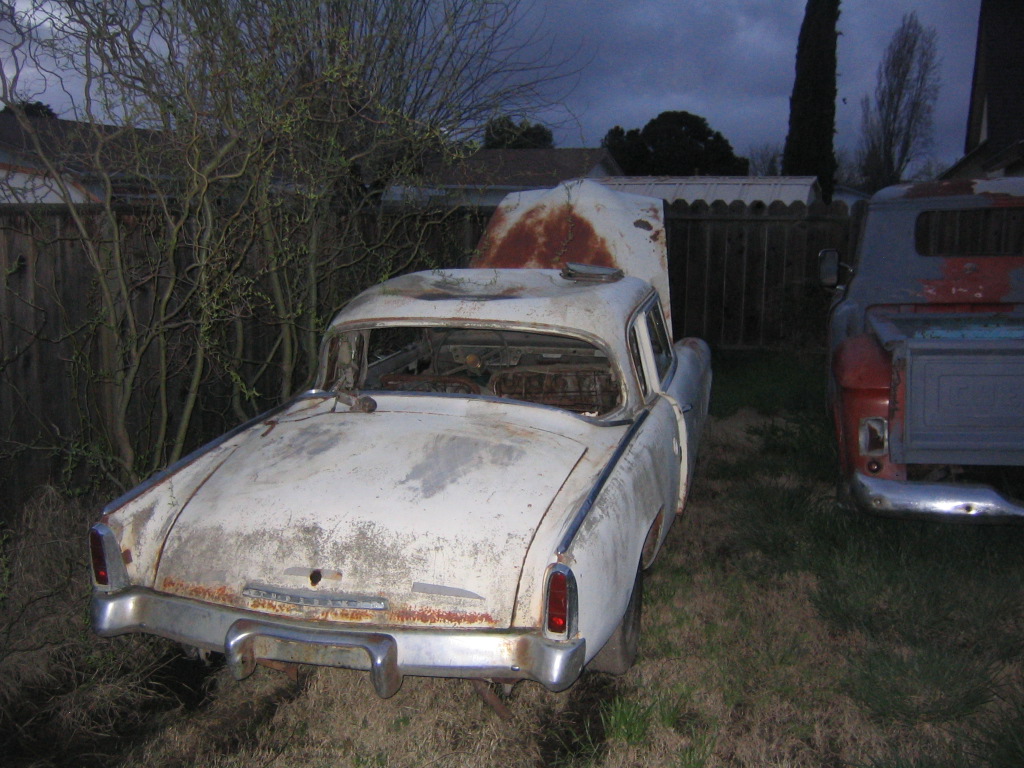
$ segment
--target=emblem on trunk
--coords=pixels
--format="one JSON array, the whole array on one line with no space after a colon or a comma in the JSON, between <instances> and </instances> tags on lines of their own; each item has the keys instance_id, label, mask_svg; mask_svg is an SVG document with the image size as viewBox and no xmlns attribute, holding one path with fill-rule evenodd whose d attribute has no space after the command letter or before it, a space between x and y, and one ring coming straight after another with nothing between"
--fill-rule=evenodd
<instances>
[{"instance_id":1,"label":"emblem on trunk","mask_svg":"<svg viewBox=\"0 0 1024 768\"><path fill-rule=\"evenodd\" d=\"M268 587L248 585L242 591L242 595L246 597L307 607L374 610L387 610L388 602L386 598L362 595L291 593Z\"/></svg>"}]
</instances>

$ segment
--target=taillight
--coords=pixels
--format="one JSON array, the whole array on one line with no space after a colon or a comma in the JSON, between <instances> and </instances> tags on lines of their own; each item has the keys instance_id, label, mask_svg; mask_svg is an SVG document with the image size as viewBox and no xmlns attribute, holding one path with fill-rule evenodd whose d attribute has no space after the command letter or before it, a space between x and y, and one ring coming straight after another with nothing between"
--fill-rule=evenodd
<instances>
[{"instance_id":1,"label":"taillight","mask_svg":"<svg viewBox=\"0 0 1024 768\"><path fill-rule=\"evenodd\" d=\"M548 588L547 615L547 627L550 632L558 634L564 634L568 626L568 577L564 571L553 571L549 579Z\"/></svg>"},{"instance_id":2,"label":"taillight","mask_svg":"<svg viewBox=\"0 0 1024 768\"><path fill-rule=\"evenodd\" d=\"M888 454L888 423L886 418L880 417L865 417L860 420L858 439L860 454L864 456L884 456Z\"/></svg>"},{"instance_id":3,"label":"taillight","mask_svg":"<svg viewBox=\"0 0 1024 768\"><path fill-rule=\"evenodd\" d=\"M129 586L129 581L125 562L130 562L130 556L122 553L116 535L105 523L97 523L90 529L89 540L94 582L96 586L106 591L116 591Z\"/></svg>"},{"instance_id":4,"label":"taillight","mask_svg":"<svg viewBox=\"0 0 1024 768\"><path fill-rule=\"evenodd\" d=\"M109 586L110 580L103 543L103 535L101 531L95 527L90 530L89 538L94 582L100 586Z\"/></svg>"},{"instance_id":5,"label":"taillight","mask_svg":"<svg viewBox=\"0 0 1024 768\"><path fill-rule=\"evenodd\" d=\"M564 638L572 636L576 630L576 620L577 602L575 578L569 568L561 564L555 564L549 569L546 589L545 612L545 627L548 633Z\"/></svg>"}]
</instances>

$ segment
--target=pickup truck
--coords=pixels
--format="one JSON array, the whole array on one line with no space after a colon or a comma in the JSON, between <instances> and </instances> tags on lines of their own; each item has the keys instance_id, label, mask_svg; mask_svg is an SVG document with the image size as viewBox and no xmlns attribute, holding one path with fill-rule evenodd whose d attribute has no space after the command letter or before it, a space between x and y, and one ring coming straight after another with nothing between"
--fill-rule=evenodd
<instances>
[{"instance_id":1,"label":"pickup truck","mask_svg":"<svg viewBox=\"0 0 1024 768\"><path fill-rule=\"evenodd\" d=\"M829 400L838 441L844 498L861 510L892 516L995 522L1024 521L1024 178L938 182L895 186L877 193L869 203L854 265L842 264L836 251L823 251L820 257L822 283L837 288L829 323L830 376Z\"/></svg>"},{"instance_id":2,"label":"pickup truck","mask_svg":"<svg viewBox=\"0 0 1024 768\"><path fill-rule=\"evenodd\" d=\"M643 579L687 497L710 393L710 351L700 339L670 340L663 201L610 191L586 180L548 190L510 194L492 219L471 268L420 272L390 279L362 293L341 310L325 332L318 375L311 390L221 437L107 506L90 534L93 568L92 628L103 637L138 631L163 636L203 653L220 652L237 678L245 677L257 664L337 666L367 671L378 695L391 696L407 675L538 682L555 691L571 686L585 667L621 675L636 658Z\"/></svg>"}]
</instances>

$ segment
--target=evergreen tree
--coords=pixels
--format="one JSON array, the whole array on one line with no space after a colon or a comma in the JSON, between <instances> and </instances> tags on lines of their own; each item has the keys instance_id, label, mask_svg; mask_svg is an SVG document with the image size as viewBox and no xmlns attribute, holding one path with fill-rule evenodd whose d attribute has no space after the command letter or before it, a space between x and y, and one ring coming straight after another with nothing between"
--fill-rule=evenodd
<instances>
[{"instance_id":1,"label":"evergreen tree","mask_svg":"<svg viewBox=\"0 0 1024 768\"><path fill-rule=\"evenodd\" d=\"M12 104L7 104L0 112L0 114L14 114L18 111L23 112L25 116L29 117L56 118L57 116L53 109L48 105L39 101L30 102L26 101L19 101Z\"/></svg>"},{"instance_id":2,"label":"evergreen tree","mask_svg":"<svg viewBox=\"0 0 1024 768\"><path fill-rule=\"evenodd\" d=\"M484 129L484 149L548 149L554 146L552 131L544 125L523 120L517 125L509 116L501 116L487 122Z\"/></svg>"},{"instance_id":3,"label":"evergreen tree","mask_svg":"<svg viewBox=\"0 0 1024 768\"><path fill-rule=\"evenodd\" d=\"M840 0L808 0L797 46L795 80L790 102L789 129L783 153L783 173L787 175L812 175L817 177L825 199L830 200L833 192L836 163L834 152L837 52L837 28Z\"/></svg>"},{"instance_id":4,"label":"evergreen tree","mask_svg":"<svg viewBox=\"0 0 1024 768\"><path fill-rule=\"evenodd\" d=\"M749 163L746 158L736 156L729 141L719 132L712 129L705 118L683 111L666 111L649 121L642 130L632 129L626 131L617 126L608 131L602 142L627 175L668 175L675 176L708 175L746 175Z\"/></svg>"}]
</instances>

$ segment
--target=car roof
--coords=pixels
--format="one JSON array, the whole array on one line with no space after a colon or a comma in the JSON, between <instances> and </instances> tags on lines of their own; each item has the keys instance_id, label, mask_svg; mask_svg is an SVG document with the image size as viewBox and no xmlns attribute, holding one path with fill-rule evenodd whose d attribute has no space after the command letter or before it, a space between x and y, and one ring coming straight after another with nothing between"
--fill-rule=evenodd
<instances>
[{"instance_id":1,"label":"car roof","mask_svg":"<svg viewBox=\"0 0 1024 768\"><path fill-rule=\"evenodd\" d=\"M648 283L629 276L600 280L572 279L553 269L455 269L417 272L397 277L367 290L358 296L335 317L330 327L403 324L482 326L502 325L575 332L612 343L623 338L626 325L634 309L654 291Z\"/></svg>"}]
</instances>

